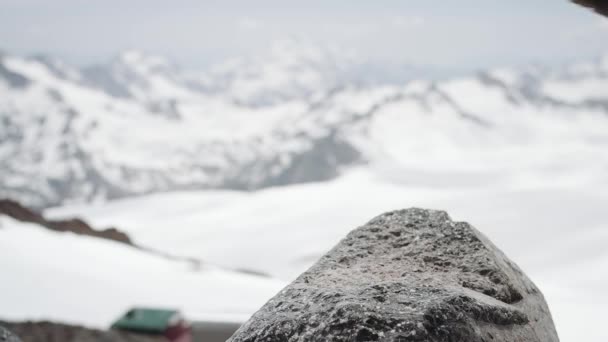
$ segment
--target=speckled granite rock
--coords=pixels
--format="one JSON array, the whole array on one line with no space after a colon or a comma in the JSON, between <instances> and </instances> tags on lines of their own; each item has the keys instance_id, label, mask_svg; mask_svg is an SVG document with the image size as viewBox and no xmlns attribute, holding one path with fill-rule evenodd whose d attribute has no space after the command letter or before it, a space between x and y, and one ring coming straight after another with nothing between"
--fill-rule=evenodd
<instances>
[{"instance_id":1,"label":"speckled granite rock","mask_svg":"<svg viewBox=\"0 0 608 342\"><path fill-rule=\"evenodd\" d=\"M351 233L312 267L267 303L231 337L230 342L337 341L383 341L518 342L559 342L546 302L537 287L499 250L479 232L467 223L453 222L445 212L419 209L408 209L387 213L377 217Z\"/></svg>"},{"instance_id":2,"label":"speckled granite rock","mask_svg":"<svg viewBox=\"0 0 608 342\"><path fill-rule=\"evenodd\" d=\"M0 342L21 342L18 337L17 337L9 331L4 328L0 326Z\"/></svg>"}]
</instances>

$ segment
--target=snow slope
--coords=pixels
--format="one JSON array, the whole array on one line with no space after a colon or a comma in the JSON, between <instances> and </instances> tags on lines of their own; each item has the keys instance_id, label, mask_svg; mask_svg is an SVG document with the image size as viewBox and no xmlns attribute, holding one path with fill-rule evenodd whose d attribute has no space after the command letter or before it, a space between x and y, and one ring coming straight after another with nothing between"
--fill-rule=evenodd
<instances>
[{"instance_id":1,"label":"snow slope","mask_svg":"<svg viewBox=\"0 0 608 342\"><path fill-rule=\"evenodd\" d=\"M0 216L0 268L4 274L0 284L1 318L11 320L49 320L74 323L99 328L106 328L121 314L133 306L167 307L181 309L190 319L235 321L242 322L283 286L285 282L243 274L205 265L198 269L187 263L168 260L112 241L50 231L37 225L19 222L5 216Z\"/></svg>"},{"instance_id":2,"label":"snow slope","mask_svg":"<svg viewBox=\"0 0 608 342\"><path fill-rule=\"evenodd\" d=\"M548 70L540 68L500 69L445 81L413 81L405 83L363 84L346 75L354 72L348 59L338 57L329 49L291 43L277 46L267 56L227 63L202 76L181 70L162 58L130 50L106 65L81 70L52 59L0 56L0 166L1 173L0 194L37 207L77 202L88 202L156 192L192 189L229 189L248 190L305 182L334 179L349 167L362 164L377 164L419 172L455 168L468 173L481 170L518 172L527 169L568 167L562 156L575 155L585 159L594 158L605 166L608 123L608 57Z\"/></svg>"},{"instance_id":3,"label":"snow slope","mask_svg":"<svg viewBox=\"0 0 608 342\"><path fill-rule=\"evenodd\" d=\"M608 336L603 328L603 309L608 303L605 289L608 285L608 229L605 218L608 199L608 177L605 170L596 170L585 165L577 171L514 175L511 179L500 176L499 183L489 175L473 182L461 173L450 171L420 175L421 182L403 182L385 178L383 170L357 169L329 182L289 186L258 191L253 193L230 191L206 191L159 194L114 201L104 204L59 207L46 211L52 217L80 215L99 225L115 225L127 230L136 241L186 255L196 256L227 267L258 270L288 280L303 271L352 229L384 211L414 206L445 209L456 219L470 222L488 236L525 270L543 291L551 307L562 341L605 341Z\"/></svg>"}]
</instances>

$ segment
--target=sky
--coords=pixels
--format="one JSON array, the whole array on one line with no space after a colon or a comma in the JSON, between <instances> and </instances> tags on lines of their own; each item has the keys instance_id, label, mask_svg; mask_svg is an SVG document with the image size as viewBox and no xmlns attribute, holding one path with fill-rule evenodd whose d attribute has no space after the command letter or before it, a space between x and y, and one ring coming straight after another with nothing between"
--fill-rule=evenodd
<instances>
[{"instance_id":1,"label":"sky","mask_svg":"<svg viewBox=\"0 0 608 342\"><path fill-rule=\"evenodd\" d=\"M228 58L260 53L276 40L292 37L339 48L378 63L394 63L457 69L473 69L527 63L559 63L596 56L608 51L608 20L564 0L445 0L441 1L415 0L317 0L297 1L275 0L241 1L170 0L0 0L0 51L17 54L49 54L80 66L106 61L123 50L134 48L169 57L183 67L203 69Z\"/></svg>"}]
</instances>

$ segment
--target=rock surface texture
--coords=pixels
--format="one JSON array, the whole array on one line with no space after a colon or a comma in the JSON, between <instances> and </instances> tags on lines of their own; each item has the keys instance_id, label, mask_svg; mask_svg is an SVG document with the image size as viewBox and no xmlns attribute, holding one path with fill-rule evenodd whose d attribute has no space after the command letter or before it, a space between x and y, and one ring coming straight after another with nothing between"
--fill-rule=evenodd
<instances>
[{"instance_id":1,"label":"rock surface texture","mask_svg":"<svg viewBox=\"0 0 608 342\"><path fill-rule=\"evenodd\" d=\"M377 217L351 233L312 267L267 303L231 337L230 342L339 341L518 342L559 342L548 307L541 293L525 274L483 235L467 223L452 221L445 212L419 209L408 209L386 213Z\"/></svg>"},{"instance_id":2,"label":"rock surface texture","mask_svg":"<svg viewBox=\"0 0 608 342\"><path fill-rule=\"evenodd\" d=\"M166 338L156 336L132 334L113 330L108 331L104 331L69 325L50 322L0 322L4 326L10 329L22 339L12 339L2 340L2 328L0 328L0 342L167 342Z\"/></svg>"},{"instance_id":3,"label":"rock surface texture","mask_svg":"<svg viewBox=\"0 0 608 342\"><path fill-rule=\"evenodd\" d=\"M0 342L21 342L16 336L4 328L0 326Z\"/></svg>"}]
</instances>

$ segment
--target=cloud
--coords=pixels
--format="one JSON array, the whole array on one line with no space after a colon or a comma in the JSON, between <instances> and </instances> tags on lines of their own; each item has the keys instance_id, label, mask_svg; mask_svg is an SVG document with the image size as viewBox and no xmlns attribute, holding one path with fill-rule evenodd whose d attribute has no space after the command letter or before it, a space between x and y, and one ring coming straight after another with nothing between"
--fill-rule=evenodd
<instances>
[{"instance_id":1,"label":"cloud","mask_svg":"<svg viewBox=\"0 0 608 342\"><path fill-rule=\"evenodd\" d=\"M237 21L237 27L244 30L255 30L259 28L263 25L263 23L255 19L249 17L245 17L240 19Z\"/></svg>"},{"instance_id":2,"label":"cloud","mask_svg":"<svg viewBox=\"0 0 608 342\"><path fill-rule=\"evenodd\" d=\"M591 37L594 37L598 35L598 31L602 35L608 32L608 19L604 18L600 18L600 19L594 22L584 26L578 27L575 29L570 31L566 31L563 36L567 41L574 41Z\"/></svg>"},{"instance_id":3,"label":"cloud","mask_svg":"<svg viewBox=\"0 0 608 342\"><path fill-rule=\"evenodd\" d=\"M393 27L397 28L406 29L417 28L422 26L426 23L426 19L424 17L416 15L411 16L409 15L403 15L399 16L393 16L389 22Z\"/></svg>"}]
</instances>

